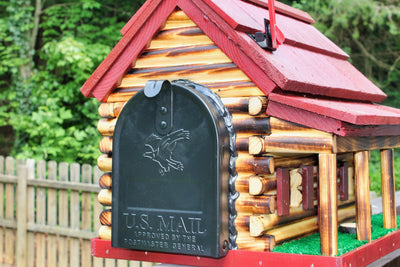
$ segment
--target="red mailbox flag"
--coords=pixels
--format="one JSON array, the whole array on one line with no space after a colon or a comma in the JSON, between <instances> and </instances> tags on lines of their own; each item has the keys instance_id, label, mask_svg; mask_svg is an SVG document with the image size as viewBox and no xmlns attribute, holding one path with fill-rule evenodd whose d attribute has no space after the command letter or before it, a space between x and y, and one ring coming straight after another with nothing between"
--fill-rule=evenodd
<instances>
[{"instance_id":1,"label":"red mailbox flag","mask_svg":"<svg viewBox=\"0 0 400 267\"><path fill-rule=\"evenodd\" d=\"M272 48L275 49L280 45L283 43L285 38L283 34L279 29L276 24L275 7L275 0L268 0L268 7L269 13L270 27L272 43Z\"/></svg>"}]
</instances>

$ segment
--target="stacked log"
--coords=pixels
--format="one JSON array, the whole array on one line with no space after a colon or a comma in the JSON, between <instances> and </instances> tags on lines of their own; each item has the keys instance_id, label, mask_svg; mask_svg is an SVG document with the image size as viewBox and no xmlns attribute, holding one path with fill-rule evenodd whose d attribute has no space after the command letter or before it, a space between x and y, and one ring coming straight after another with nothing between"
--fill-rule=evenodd
<instances>
[{"instance_id":1,"label":"stacked log","mask_svg":"<svg viewBox=\"0 0 400 267\"><path fill-rule=\"evenodd\" d=\"M239 175L236 188L240 193L236 206L238 210L238 216L236 226L240 231L249 231L251 237L258 237L266 235L274 235L276 244L279 244L292 238L297 238L318 230L317 203L317 167L314 168L313 199L313 209L304 209L301 202L302 184L295 188L291 187L291 196L295 195L293 189L300 193L300 199L295 197L290 198L289 212L288 215L279 216L276 210L267 209L264 207L269 202L265 201L273 195L276 200L276 180L275 175L261 176L248 174L246 175ZM351 194L348 200L344 201L338 200L338 221L340 222L355 218L354 194ZM297 177L298 169L292 169L290 172L295 181L292 185L298 184L299 178ZM252 182L256 184L257 191L251 193ZM259 200L265 198L263 206L260 204ZM292 234L285 233L287 229ZM289 236L283 238L282 235ZM336 181L339 185L340 180Z\"/></svg>"},{"instance_id":2,"label":"stacked log","mask_svg":"<svg viewBox=\"0 0 400 267\"><path fill-rule=\"evenodd\" d=\"M250 248L245 241L240 249L248 248L254 250L258 249L263 245L265 250L272 248L264 242L270 237L274 237L274 244L279 244L283 242L309 234L318 230L317 201L318 159L317 154L331 152L334 145L332 135L275 118L256 114L263 123L258 124L253 118L251 124L256 126L252 129L247 131L246 136L242 133L238 135L240 140L235 143L242 145L248 144L248 152L240 148L237 163L238 177L236 181L236 190L241 194L235 203L238 214L235 225L241 237L245 237L248 242L252 236L251 241L257 243L256 247ZM350 183L354 183L352 167L353 155L350 153L337 156L339 162L350 162L350 167L348 171L349 178L349 198L345 201L339 201L338 218L339 222L355 218L355 212L353 187ZM290 197L289 201L288 214L280 217L273 204L277 205L277 181L276 172L277 168L288 168ZM312 208L303 209L302 200L303 187L302 170L303 166L311 166L312 174ZM241 126L246 118L243 114L239 116L234 114L234 118L241 118ZM339 173L340 169L338 165L338 177L337 184L340 185Z\"/></svg>"},{"instance_id":3,"label":"stacked log","mask_svg":"<svg viewBox=\"0 0 400 267\"><path fill-rule=\"evenodd\" d=\"M105 173L100 177L99 182L99 184L101 189L111 189L112 183L112 173Z\"/></svg>"}]
</instances>

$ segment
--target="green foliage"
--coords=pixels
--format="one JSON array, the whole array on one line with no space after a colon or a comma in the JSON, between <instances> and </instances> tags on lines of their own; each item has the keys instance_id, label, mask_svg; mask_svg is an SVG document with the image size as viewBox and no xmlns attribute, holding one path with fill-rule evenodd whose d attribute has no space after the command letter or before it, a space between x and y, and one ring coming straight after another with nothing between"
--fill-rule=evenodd
<instances>
[{"instance_id":1,"label":"green foliage","mask_svg":"<svg viewBox=\"0 0 400 267\"><path fill-rule=\"evenodd\" d=\"M94 164L99 154L98 147L100 136L97 131L96 126L98 119L97 110L98 104L97 100L87 99L80 93L79 89L120 38L120 30L143 2L120 1L102 0L104 1L86 0L47 1L13 0L8 2L0 0L0 7L4 7L0 12L0 125L11 125L15 132L14 146L11 154L18 157L43 159ZM35 25L35 9L38 2L46 5L41 7L39 20ZM35 39L35 26L38 31Z\"/></svg>"}]
</instances>

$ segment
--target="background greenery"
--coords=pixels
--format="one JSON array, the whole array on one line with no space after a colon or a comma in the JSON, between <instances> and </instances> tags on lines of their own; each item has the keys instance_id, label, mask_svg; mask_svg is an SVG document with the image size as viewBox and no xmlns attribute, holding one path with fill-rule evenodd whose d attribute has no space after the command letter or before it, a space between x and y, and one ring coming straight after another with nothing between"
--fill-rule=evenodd
<instances>
[{"instance_id":1,"label":"background greenery","mask_svg":"<svg viewBox=\"0 0 400 267\"><path fill-rule=\"evenodd\" d=\"M85 99L79 89L89 76L107 55L120 38L119 31L144 1L118 0L63 0L10 0L0 2L0 126L3 126L3 136L10 136L10 126L13 134L12 143L2 154L10 154L16 156L72 162L89 163L93 164L99 153L98 149L99 135L96 129L98 117L97 112L98 102L93 99Z\"/></svg>"},{"instance_id":2,"label":"background greenery","mask_svg":"<svg viewBox=\"0 0 400 267\"><path fill-rule=\"evenodd\" d=\"M99 135L96 131L98 102L93 99L85 99L79 89L120 38L119 31L145 0L14 0L0 1L0 154L70 162L74 161L93 164L99 154L98 149ZM284 2L308 12L316 21L315 26L348 53L351 57L351 62L373 82L388 94L385 104L400 108L400 0L301 0ZM378 173L378 161L373 153L371 166L372 172Z\"/></svg>"}]
</instances>

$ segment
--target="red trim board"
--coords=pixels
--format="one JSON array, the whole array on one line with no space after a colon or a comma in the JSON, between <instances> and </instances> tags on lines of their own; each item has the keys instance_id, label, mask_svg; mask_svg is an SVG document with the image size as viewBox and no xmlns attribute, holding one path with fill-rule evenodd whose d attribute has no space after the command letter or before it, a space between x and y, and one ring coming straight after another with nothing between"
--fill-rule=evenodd
<instances>
[{"instance_id":1,"label":"red trim board","mask_svg":"<svg viewBox=\"0 0 400 267\"><path fill-rule=\"evenodd\" d=\"M365 266L400 248L400 229L385 236L373 241L343 255L336 257L307 255L267 252L260 252L241 250L232 250L224 257L219 259L182 255L153 252L139 251L111 247L111 241L102 240L97 238L91 239L92 255L96 257L132 260L196 266L205 266L210 267L214 266L223 267L241 267L245 266L249 267L272 266L281 266L279 267L290 266L307 267L312 266L316 267L337 266Z\"/></svg>"}]
</instances>

